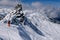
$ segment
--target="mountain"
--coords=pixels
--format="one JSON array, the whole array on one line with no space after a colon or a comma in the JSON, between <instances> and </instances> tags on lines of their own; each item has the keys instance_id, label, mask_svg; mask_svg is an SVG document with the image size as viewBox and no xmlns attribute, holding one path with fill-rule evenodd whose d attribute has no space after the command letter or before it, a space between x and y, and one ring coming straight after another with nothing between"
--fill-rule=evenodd
<instances>
[{"instance_id":1,"label":"mountain","mask_svg":"<svg viewBox=\"0 0 60 40\"><path fill-rule=\"evenodd\" d=\"M50 9L47 9L45 8L39 11L34 11L34 10L25 10L23 11L25 15L25 17L24 17L24 22L22 24L19 22L19 20L15 19L16 21L13 20L15 18L15 15L13 15L12 11L10 11L11 9L9 9L9 11L6 11L6 13L3 10L2 13L7 15L4 15L3 19L1 19L1 21L0 21L0 40L60 40L60 36L59 36L60 35L60 24L57 23L51 22L49 18L52 18L48 13L50 13L50 12L53 13L55 9L53 9L53 12L47 10L50 10ZM9 19L11 21L11 24L10 27L8 25L7 23ZM12 16L10 17L10 15ZM3 9L4 10L4 9ZM45 11L46 10L46 11ZM15 12L15 11L14 11ZM49 15L49 16L48 15ZM53 16L54 17L54 16Z\"/></svg>"}]
</instances>

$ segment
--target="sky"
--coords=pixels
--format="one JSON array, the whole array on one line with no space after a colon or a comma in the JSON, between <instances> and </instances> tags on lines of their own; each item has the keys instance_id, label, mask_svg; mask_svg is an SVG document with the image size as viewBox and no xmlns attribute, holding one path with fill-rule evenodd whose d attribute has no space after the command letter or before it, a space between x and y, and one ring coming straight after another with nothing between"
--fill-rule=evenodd
<instances>
[{"instance_id":1,"label":"sky","mask_svg":"<svg viewBox=\"0 0 60 40\"><path fill-rule=\"evenodd\" d=\"M31 4L36 2L40 3L44 5L52 5L60 8L60 0L0 0L0 7L14 7L17 3L18 2L24 3L26 5L27 4Z\"/></svg>"},{"instance_id":2,"label":"sky","mask_svg":"<svg viewBox=\"0 0 60 40\"><path fill-rule=\"evenodd\" d=\"M24 3L28 3L29 4L35 2L39 2L43 4L44 5L52 5L60 8L60 0L20 0Z\"/></svg>"}]
</instances>

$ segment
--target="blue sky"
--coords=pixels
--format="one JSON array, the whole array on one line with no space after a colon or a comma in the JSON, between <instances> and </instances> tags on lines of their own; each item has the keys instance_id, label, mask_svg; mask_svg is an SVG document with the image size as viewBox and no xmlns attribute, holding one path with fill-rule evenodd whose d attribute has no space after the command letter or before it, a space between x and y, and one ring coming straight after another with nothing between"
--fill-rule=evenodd
<instances>
[{"instance_id":1,"label":"blue sky","mask_svg":"<svg viewBox=\"0 0 60 40\"><path fill-rule=\"evenodd\" d=\"M40 2L60 2L60 0L21 0L21 1L26 3L37 2L37 1Z\"/></svg>"},{"instance_id":2,"label":"blue sky","mask_svg":"<svg viewBox=\"0 0 60 40\"><path fill-rule=\"evenodd\" d=\"M44 5L52 5L60 8L60 0L0 0L0 7L14 7L17 3L18 2L22 1L21 2L23 3L30 4L34 2L39 2L43 4Z\"/></svg>"},{"instance_id":3,"label":"blue sky","mask_svg":"<svg viewBox=\"0 0 60 40\"><path fill-rule=\"evenodd\" d=\"M39 2L45 5L50 5L55 6L60 8L60 0L21 0L21 2L31 4L29 3L35 2Z\"/></svg>"}]
</instances>

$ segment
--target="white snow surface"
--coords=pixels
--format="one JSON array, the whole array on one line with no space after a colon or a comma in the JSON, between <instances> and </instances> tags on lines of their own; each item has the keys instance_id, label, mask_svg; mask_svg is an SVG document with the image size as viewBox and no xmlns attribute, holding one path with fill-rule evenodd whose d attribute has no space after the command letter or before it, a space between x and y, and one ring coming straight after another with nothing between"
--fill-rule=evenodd
<instances>
[{"instance_id":1,"label":"white snow surface","mask_svg":"<svg viewBox=\"0 0 60 40\"><path fill-rule=\"evenodd\" d=\"M16 28L17 27L12 26L10 27L9 28L7 24L4 24L0 23L0 37L4 40L20 40L18 39L22 40L23 39L19 36L18 31ZM14 28L13 29L13 27L14 27ZM1 39L0 38L0 40L1 40Z\"/></svg>"},{"instance_id":2,"label":"white snow surface","mask_svg":"<svg viewBox=\"0 0 60 40\"><path fill-rule=\"evenodd\" d=\"M22 25L14 25L14 24L11 24L11 26L9 28L8 26L7 23L4 23L5 20L9 20L9 18L10 18L10 20L12 20L12 17L16 16L12 14L12 16L10 17L10 14L7 14L7 16L5 16L5 18L3 20L0 21L0 38L2 38L2 39L0 39L1 40L3 39L3 40L60 40L60 24L52 23L52 22L48 21L48 17L44 14L38 12L32 12L31 13L27 11L28 10L24 11L25 15L28 18L28 22L31 22L31 24L34 24L31 26L29 23L27 25L22 24ZM40 31L43 33L41 35L39 34ZM28 38L26 38L28 33L28 36L30 36ZM39 32L36 32L37 29L39 30ZM34 27L38 28L35 30ZM27 33L25 36L25 31ZM18 30L18 28L22 28ZM24 32L22 34L19 33ZM20 30L23 30L23 31ZM33 26L34 25L34 26ZM22 34L23 34L23 35ZM22 35L22 36L21 36ZM30 38L29 38L30 37Z\"/></svg>"}]
</instances>

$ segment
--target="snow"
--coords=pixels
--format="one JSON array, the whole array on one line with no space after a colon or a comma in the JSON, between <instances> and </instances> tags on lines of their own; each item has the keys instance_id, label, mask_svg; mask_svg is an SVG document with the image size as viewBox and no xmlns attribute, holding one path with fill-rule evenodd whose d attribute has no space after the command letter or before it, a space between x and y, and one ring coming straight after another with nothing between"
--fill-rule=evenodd
<instances>
[{"instance_id":1,"label":"snow","mask_svg":"<svg viewBox=\"0 0 60 40\"><path fill-rule=\"evenodd\" d=\"M4 19L0 21L0 39L3 40L1 39L6 40L60 40L60 35L59 37L60 33L60 24L54 23L49 21L49 19L45 14L41 12L37 12L33 11L29 12L31 11L29 10L24 11L25 17L25 21L24 19L25 26L22 22L22 26L20 23L19 25L19 20L17 21L18 25L13 24L15 23L11 24L11 26L9 28L7 23L5 23L3 22L7 20L8 22L9 18L11 22L12 20L15 16L12 12L13 11L8 10L10 11L9 15L7 12L7 16L6 14L5 18L2 18ZM14 11L15 13L15 10ZM11 16L10 17L10 15L11 15Z\"/></svg>"},{"instance_id":2,"label":"snow","mask_svg":"<svg viewBox=\"0 0 60 40\"><path fill-rule=\"evenodd\" d=\"M0 22L0 37L4 40L17 40L21 39L22 40L22 38L18 35L18 31L17 28L12 28L12 26L10 27L7 26L7 24L1 24Z\"/></svg>"}]
</instances>

